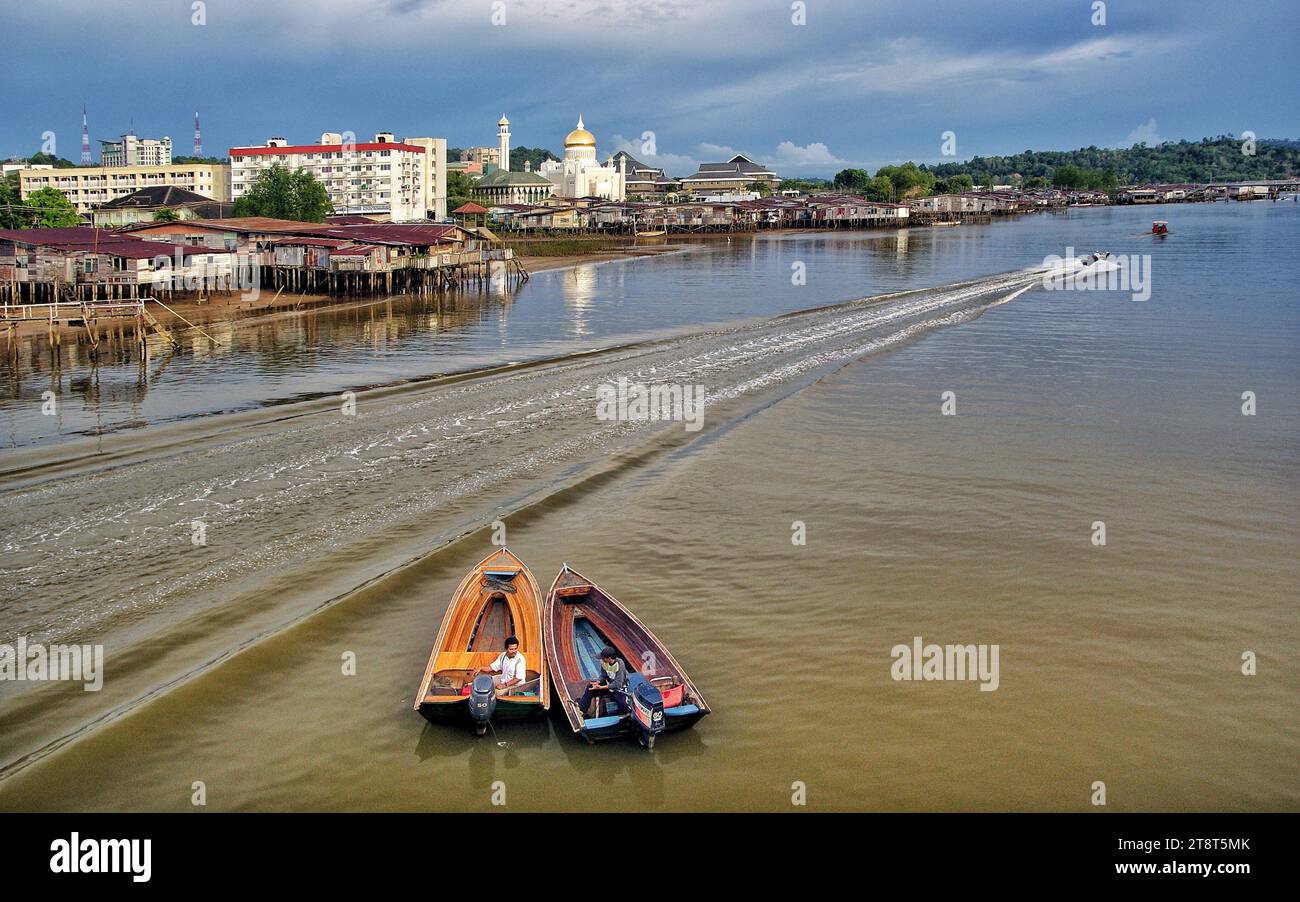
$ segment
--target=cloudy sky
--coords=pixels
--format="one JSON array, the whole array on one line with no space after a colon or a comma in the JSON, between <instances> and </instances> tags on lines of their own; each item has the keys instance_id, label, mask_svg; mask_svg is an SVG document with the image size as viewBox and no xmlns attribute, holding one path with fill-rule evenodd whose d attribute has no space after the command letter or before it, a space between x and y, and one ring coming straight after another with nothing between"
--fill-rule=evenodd
<instances>
[{"instance_id":1,"label":"cloudy sky","mask_svg":"<svg viewBox=\"0 0 1300 902\"><path fill-rule=\"evenodd\" d=\"M59 155L79 160L81 104L89 108L92 147L133 127L141 136L171 135L177 153L190 153L194 110L202 116L205 153L220 153L276 135L309 144L324 131L442 136L454 146L495 143L495 121L505 112L512 122L513 143L557 150L580 113L597 137L600 155L624 148L680 177L697 163L742 151L788 175L829 175L846 166L874 167L908 159L941 163L944 132L954 132L957 158L1025 150L1107 146L1251 131L1262 137L1300 137L1299 19L1294 3L1273 0L1107 0L1102 25L1092 0L591 0L0 0L7 35L0 61L0 156L35 153L45 132L54 132Z\"/></svg>"}]
</instances>

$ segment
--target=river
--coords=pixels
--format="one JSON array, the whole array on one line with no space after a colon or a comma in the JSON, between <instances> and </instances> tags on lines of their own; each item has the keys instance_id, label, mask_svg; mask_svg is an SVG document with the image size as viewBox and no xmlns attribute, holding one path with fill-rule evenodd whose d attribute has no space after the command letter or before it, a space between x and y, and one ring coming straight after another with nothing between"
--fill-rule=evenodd
<instances>
[{"instance_id":1,"label":"river","mask_svg":"<svg viewBox=\"0 0 1300 902\"><path fill-rule=\"evenodd\" d=\"M686 253L540 274L511 291L436 300L404 298L233 325L171 358L92 364L66 343L56 372L40 338L8 355L0 414L9 448L0 453L0 637L104 644L105 687L0 683L0 809L189 809L195 780L220 810L483 810L498 779L516 810L784 810L800 782L812 808L839 810L1083 810L1100 780L1113 810L1294 809L1300 801L1296 573L1297 205L1285 202L1161 207L1172 234L1149 236L1149 208L1101 208L948 229L744 236L704 242ZM488 524L497 519L544 586L565 560L607 587L659 633L708 698L714 714L647 753L632 744L588 747L552 720L501 727L503 746L422 721L410 702L454 584L490 548ZM704 427L596 420L595 386L620 379L705 386ZM913 640L999 646L1000 683L894 681L890 649ZM1107 249L1150 271L1148 300L1124 291L1047 291L1025 270L1067 250ZM43 391L60 391L59 415L40 414ZM1257 656L1258 673L1242 675L1243 653ZM1242 416L1243 392L1254 392L1256 414ZM357 675L342 675L344 653L356 655Z\"/></svg>"}]
</instances>

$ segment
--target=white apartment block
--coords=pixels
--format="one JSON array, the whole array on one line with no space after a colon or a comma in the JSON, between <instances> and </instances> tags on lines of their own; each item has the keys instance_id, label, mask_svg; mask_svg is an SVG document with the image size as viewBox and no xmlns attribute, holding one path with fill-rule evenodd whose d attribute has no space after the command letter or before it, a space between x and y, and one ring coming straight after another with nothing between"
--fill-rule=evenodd
<instances>
[{"instance_id":1,"label":"white apartment block","mask_svg":"<svg viewBox=\"0 0 1300 902\"><path fill-rule=\"evenodd\" d=\"M231 148L231 192L234 200L250 190L260 173L274 165L306 170L323 184L336 213L388 213L393 222L446 218L446 140L441 138L408 138L401 142L395 141L392 133L378 133L372 142L362 143L346 140L340 133L324 133L316 145L289 145L285 138L273 137L262 146Z\"/></svg>"},{"instance_id":2,"label":"white apartment block","mask_svg":"<svg viewBox=\"0 0 1300 902\"><path fill-rule=\"evenodd\" d=\"M223 164L173 164L154 166L49 168L30 167L19 170L20 195L24 200L32 193L43 188L52 187L62 192L81 214L88 213L102 204L146 187L159 186L176 186L218 201L230 201L230 166Z\"/></svg>"},{"instance_id":3,"label":"white apartment block","mask_svg":"<svg viewBox=\"0 0 1300 902\"><path fill-rule=\"evenodd\" d=\"M101 166L108 167L149 166L165 166L172 164L172 143L170 137L165 136L161 139L141 139L133 133L123 134L120 141L101 141Z\"/></svg>"}]
</instances>

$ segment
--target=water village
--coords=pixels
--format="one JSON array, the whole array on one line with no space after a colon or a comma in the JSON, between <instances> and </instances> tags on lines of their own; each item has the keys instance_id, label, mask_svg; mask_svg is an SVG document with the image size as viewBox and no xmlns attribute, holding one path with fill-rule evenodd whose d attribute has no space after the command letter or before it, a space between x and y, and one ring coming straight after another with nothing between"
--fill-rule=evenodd
<instances>
[{"instance_id":1,"label":"water village","mask_svg":"<svg viewBox=\"0 0 1300 902\"><path fill-rule=\"evenodd\" d=\"M963 183L960 190L898 191L896 201L871 199L867 191L807 189L790 185L772 169L744 154L702 164L693 175L675 178L621 150L602 161L581 118L565 138L563 157L511 169L510 121L503 115L497 123L497 144L460 151L461 160L448 161L446 139L380 133L363 143L350 134L326 132L314 144L292 145L283 137L229 150L229 163L174 162L169 138L154 140L130 134L102 143L100 166L90 165L89 135L83 111L82 167L25 162L3 164L21 190L20 218L52 198L67 209L57 227L0 228L0 327L11 333L20 324L44 323L56 344L59 327L86 327L94 347L101 323L134 319L136 332L167 330L145 304L160 304L174 320L193 326L167 305L182 299L199 303L255 288L305 297L346 297L453 291L462 286L527 280L529 272L515 247L561 240L663 243L671 236L805 229L870 229L945 226L1095 205L1267 200L1300 188L1297 179L1239 183L1144 185L1115 190ZM319 194L321 215L312 219L247 214L251 200L277 178L298 178ZM197 117L193 161L202 159ZM448 211L449 196L462 201Z\"/></svg>"}]
</instances>

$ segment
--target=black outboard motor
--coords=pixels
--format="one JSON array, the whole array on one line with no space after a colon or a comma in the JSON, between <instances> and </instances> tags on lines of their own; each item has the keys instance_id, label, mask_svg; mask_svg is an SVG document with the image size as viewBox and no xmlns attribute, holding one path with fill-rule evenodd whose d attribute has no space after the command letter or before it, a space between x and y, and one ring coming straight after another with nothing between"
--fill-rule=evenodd
<instances>
[{"instance_id":1,"label":"black outboard motor","mask_svg":"<svg viewBox=\"0 0 1300 902\"><path fill-rule=\"evenodd\" d=\"M631 712L631 720L636 729L639 743L648 749L653 749L656 736L665 728L663 699L660 691L656 688L640 674L634 673L628 677L626 700Z\"/></svg>"},{"instance_id":2,"label":"black outboard motor","mask_svg":"<svg viewBox=\"0 0 1300 902\"><path fill-rule=\"evenodd\" d=\"M475 726L476 734L481 736L485 734L488 728L488 724L495 710L496 702L496 691L492 676L485 674L480 674L474 678L468 700L470 717Z\"/></svg>"}]
</instances>

